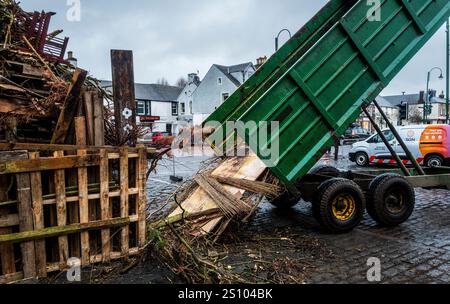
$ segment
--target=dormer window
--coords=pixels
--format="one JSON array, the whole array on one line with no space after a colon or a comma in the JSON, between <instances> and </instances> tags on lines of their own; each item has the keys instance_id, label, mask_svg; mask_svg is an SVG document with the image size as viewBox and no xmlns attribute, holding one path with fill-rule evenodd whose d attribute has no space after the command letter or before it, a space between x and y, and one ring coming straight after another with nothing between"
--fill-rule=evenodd
<instances>
[{"instance_id":1,"label":"dormer window","mask_svg":"<svg viewBox=\"0 0 450 304\"><path fill-rule=\"evenodd\" d=\"M217 81L218 85L222 85L222 79L220 76Z\"/></svg>"}]
</instances>

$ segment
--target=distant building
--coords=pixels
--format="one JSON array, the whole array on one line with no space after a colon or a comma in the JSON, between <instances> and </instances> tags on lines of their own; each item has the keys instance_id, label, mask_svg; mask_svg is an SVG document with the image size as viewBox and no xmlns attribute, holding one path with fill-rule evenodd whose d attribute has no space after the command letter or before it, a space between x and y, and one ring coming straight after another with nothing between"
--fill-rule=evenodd
<instances>
[{"instance_id":1,"label":"distant building","mask_svg":"<svg viewBox=\"0 0 450 304\"><path fill-rule=\"evenodd\" d=\"M376 100L388 118L390 122L395 125L399 125L399 107L391 103L384 97L378 96ZM367 109L371 116L378 125L383 129L388 127L387 124L382 117L380 112L377 109L374 104L367 107ZM358 123L365 129L373 133L376 132L374 127L367 116L363 113L359 118Z\"/></svg>"},{"instance_id":2,"label":"distant building","mask_svg":"<svg viewBox=\"0 0 450 304\"><path fill-rule=\"evenodd\" d=\"M192 124L193 122L193 97L194 93L197 89L201 83L199 76L195 72L188 75L187 85L182 89L180 94L177 99L179 106L179 115L178 119L180 121Z\"/></svg>"},{"instance_id":3,"label":"distant building","mask_svg":"<svg viewBox=\"0 0 450 304\"><path fill-rule=\"evenodd\" d=\"M239 87L255 73L256 69L252 62L230 66L225 66L214 64L207 73L198 87L193 94L193 107L192 111L193 115L193 121L194 125L201 125L204 120L210 115Z\"/></svg>"},{"instance_id":4,"label":"distant building","mask_svg":"<svg viewBox=\"0 0 450 304\"><path fill-rule=\"evenodd\" d=\"M137 123L150 128L152 132L166 132L176 134L178 129L178 117L179 113L178 98L183 88L154 84L142 84L136 83L135 86ZM112 91L112 81L102 81L101 86Z\"/></svg>"},{"instance_id":5,"label":"distant building","mask_svg":"<svg viewBox=\"0 0 450 304\"><path fill-rule=\"evenodd\" d=\"M423 124L424 112L424 106L426 97L424 91L422 91L418 94L413 94L392 96L388 96L384 97L392 104L400 105L402 102L407 104L408 119L404 123L404 125L419 124ZM430 116L428 114L428 124L445 124L446 120L446 103L445 96L442 92L438 97L436 90L429 90L430 98L430 103L432 107Z\"/></svg>"}]
</instances>

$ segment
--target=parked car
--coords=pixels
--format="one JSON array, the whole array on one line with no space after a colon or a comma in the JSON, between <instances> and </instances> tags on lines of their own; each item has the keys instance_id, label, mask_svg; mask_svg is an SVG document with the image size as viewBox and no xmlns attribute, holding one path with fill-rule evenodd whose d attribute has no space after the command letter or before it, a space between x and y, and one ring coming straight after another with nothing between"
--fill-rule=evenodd
<instances>
[{"instance_id":1,"label":"parked car","mask_svg":"<svg viewBox=\"0 0 450 304\"><path fill-rule=\"evenodd\" d=\"M348 129L342 139L343 141L343 145L349 145L366 139L371 136L371 133L367 130L358 125L354 125Z\"/></svg>"},{"instance_id":2,"label":"parked car","mask_svg":"<svg viewBox=\"0 0 450 304\"><path fill-rule=\"evenodd\" d=\"M153 132L151 135L151 144L152 146L163 147L170 147L175 138L171 133L167 132Z\"/></svg>"},{"instance_id":3,"label":"parked car","mask_svg":"<svg viewBox=\"0 0 450 304\"><path fill-rule=\"evenodd\" d=\"M450 164L450 125L422 125L416 126L401 127L397 128L398 133L419 164L429 167L436 167ZM349 155L350 160L360 166L366 166L370 164L397 164L379 135L375 134L364 141L358 142L353 145ZM401 159L403 160L405 164L410 164L406 154L392 132L388 129L383 131L383 133Z\"/></svg>"}]
</instances>

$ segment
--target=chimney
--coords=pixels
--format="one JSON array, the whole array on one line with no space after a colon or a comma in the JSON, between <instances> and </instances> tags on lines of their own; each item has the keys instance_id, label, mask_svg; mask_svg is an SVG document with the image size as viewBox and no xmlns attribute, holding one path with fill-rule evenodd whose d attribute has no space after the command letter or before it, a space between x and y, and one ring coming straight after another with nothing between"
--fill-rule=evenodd
<instances>
[{"instance_id":1,"label":"chimney","mask_svg":"<svg viewBox=\"0 0 450 304\"><path fill-rule=\"evenodd\" d=\"M200 79L197 73L191 73L189 74L188 75L188 84L193 83L194 83L198 84L200 81Z\"/></svg>"},{"instance_id":2,"label":"chimney","mask_svg":"<svg viewBox=\"0 0 450 304\"><path fill-rule=\"evenodd\" d=\"M73 58L73 51L68 51L68 58L66 59L72 66L77 67L77 60L74 56Z\"/></svg>"},{"instance_id":3,"label":"chimney","mask_svg":"<svg viewBox=\"0 0 450 304\"><path fill-rule=\"evenodd\" d=\"M425 102L425 93L424 91L420 91L420 93L419 102L418 100L419 104L424 104Z\"/></svg>"},{"instance_id":4,"label":"chimney","mask_svg":"<svg viewBox=\"0 0 450 304\"><path fill-rule=\"evenodd\" d=\"M445 95L443 90L439 96L440 99L445 99Z\"/></svg>"},{"instance_id":5,"label":"chimney","mask_svg":"<svg viewBox=\"0 0 450 304\"><path fill-rule=\"evenodd\" d=\"M265 57L260 57L256 59L256 68L259 69L267 60L267 56L263 56Z\"/></svg>"}]
</instances>

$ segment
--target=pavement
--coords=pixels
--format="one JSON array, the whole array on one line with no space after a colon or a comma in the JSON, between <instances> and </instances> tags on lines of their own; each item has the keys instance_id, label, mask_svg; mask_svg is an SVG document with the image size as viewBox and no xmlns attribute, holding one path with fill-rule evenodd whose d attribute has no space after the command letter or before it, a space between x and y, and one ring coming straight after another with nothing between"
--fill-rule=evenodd
<instances>
[{"instance_id":1,"label":"pavement","mask_svg":"<svg viewBox=\"0 0 450 304\"><path fill-rule=\"evenodd\" d=\"M244 227L244 234L257 236L270 234L276 231L289 231L289 235L296 235L302 238L313 238L319 240L321 249L333 253L328 257L308 260L310 267L305 282L314 284L349 283L450 283L450 191L416 189L417 207L411 219L401 226L394 228L385 228L378 226L367 214L361 225L351 233L340 235L331 235L323 231L312 215L310 204L301 203L288 212L277 210L267 203L260 205L255 218L248 226ZM182 176L186 181L192 177L209 157L176 157L174 162L169 159L162 160L156 173L151 174L148 187L149 199L149 213L156 217L165 210L163 203L172 197L180 185L171 183L169 176L173 174L173 165L175 161L175 175ZM320 164L329 164L345 170L358 170L356 166L350 163L346 157L348 146L341 150L339 159L336 163L332 155L323 157ZM295 259L299 256L288 252L277 253ZM380 277L369 276L375 282L369 282L368 273L377 275L379 270ZM374 260L380 264L371 264Z\"/></svg>"}]
</instances>

